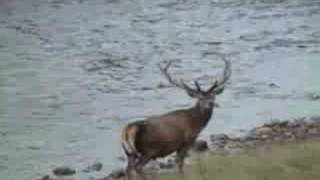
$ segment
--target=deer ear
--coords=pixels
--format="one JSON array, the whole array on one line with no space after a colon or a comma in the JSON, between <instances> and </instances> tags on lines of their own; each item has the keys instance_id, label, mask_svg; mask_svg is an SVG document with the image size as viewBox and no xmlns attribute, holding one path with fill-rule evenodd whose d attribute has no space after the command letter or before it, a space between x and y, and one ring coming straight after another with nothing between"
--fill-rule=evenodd
<instances>
[{"instance_id":1,"label":"deer ear","mask_svg":"<svg viewBox=\"0 0 320 180\"><path fill-rule=\"evenodd\" d=\"M222 87L214 90L215 94L219 95L220 94L224 91L224 86L222 86Z\"/></svg>"}]
</instances>

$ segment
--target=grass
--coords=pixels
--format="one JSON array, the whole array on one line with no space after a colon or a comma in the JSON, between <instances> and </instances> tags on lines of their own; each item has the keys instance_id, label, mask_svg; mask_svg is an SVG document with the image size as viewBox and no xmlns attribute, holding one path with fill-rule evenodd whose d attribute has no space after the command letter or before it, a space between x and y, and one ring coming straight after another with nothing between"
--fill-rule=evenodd
<instances>
[{"instance_id":1,"label":"grass","mask_svg":"<svg viewBox=\"0 0 320 180\"><path fill-rule=\"evenodd\" d=\"M194 164L185 170L184 180L241 180L320 180L320 141L314 141L310 141L287 144L274 144L267 147L268 150L259 149L250 151L242 154L222 156L220 155L206 155L193 158ZM159 177L160 180L182 180L181 176L173 173L164 174Z\"/></svg>"}]
</instances>

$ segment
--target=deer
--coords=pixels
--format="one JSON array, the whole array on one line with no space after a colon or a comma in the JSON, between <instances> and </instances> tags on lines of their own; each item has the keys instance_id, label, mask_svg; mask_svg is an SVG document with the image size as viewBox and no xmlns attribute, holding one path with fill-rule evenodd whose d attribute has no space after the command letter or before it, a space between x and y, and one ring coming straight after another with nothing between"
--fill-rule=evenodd
<instances>
[{"instance_id":1,"label":"deer","mask_svg":"<svg viewBox=\"0 0 320 180\"><path fill-rule=\"evenodd\" d=\"M231 63L223 57L222 60L224 61L225 65L223 76L220 80L216 79L212 85L207 90L203 90L197 80L194 81L194 87L189 86L183 79L177 80L172 77L168 71L172 63L172 60L164 65L159 64L160 70L170 84L185 91L189 97L196 99L195 105L190 108L184 109L179 109L160 115L152 116L145 119L127 123L122 129L121 134L121 145L127 157L127 166L125 172L126 179L131 179L133 169L142 180L146 179L142 169L149 161L164 157L176 152L176 157L175 161L179 172L183 174L184 159L200 133L207 125L211 118L215 104L216 96L220 94L224 91L225 85L231 75Z\"/></svg>"}]
</instances>

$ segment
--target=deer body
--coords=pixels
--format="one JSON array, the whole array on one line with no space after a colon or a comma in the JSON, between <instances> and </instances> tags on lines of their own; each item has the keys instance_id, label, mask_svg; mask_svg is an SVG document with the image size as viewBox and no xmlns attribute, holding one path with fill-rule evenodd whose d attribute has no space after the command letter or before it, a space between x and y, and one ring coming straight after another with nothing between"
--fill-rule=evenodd
<instances>
[{"instance_id":1,"label":"deer body","mask_svg":"<svg viewBox=\"0 0 320 180\"><path fill-rule=\"evenodd\" d=\"M192 144L193 142L201 131L206 125L210 119L212 114L213 108L204 109L204 110L199 107L199 102L193 107L188 109L172 111L163 115L151 117L143 121L139 121L128 124L126 128L137 128L137 131L135 135L135 141L134 145L137 152L145 155L147 154L154 159L154 158L166 156L174 152L181 147L187 144Z\"/></svg>"},{"instance_id":2,"label":"deer body","mask_svg":"<svg viewBox=\"0 0 320 180\"><path fill-rule=\"evenodd\" d=\"M173 80L167 72L170 65L169 63L165 68L160 68L171 84L172 84L187 91L188 95L194 98L197 98L197 103L191 108L172 111L168 113L157 116L153 116L141 121L137 121L129 123L122 129L122 146L128 158L127 176L130 180L132 168L144 179L142 171L142 167L152 159L163 157L175 152L177 153L177 157L176 161L178 165L180 172L182 172L184 159L188 151L202 130L208 123L212 115L215 103L215 96L223 92L225 81L230 77L230 65L228 61L225 61L226 67L224 74L224 78L222 82L215 81L215 84L206 91L202 91L197 81L195 80L196 90L189 87L182 80L180 83Z\"/></svg>"}]
</instances>

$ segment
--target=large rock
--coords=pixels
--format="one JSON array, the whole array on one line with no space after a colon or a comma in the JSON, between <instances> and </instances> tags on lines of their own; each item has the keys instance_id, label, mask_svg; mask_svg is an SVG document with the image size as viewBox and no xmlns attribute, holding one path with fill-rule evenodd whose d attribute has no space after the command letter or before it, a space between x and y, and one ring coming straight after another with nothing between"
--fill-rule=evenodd
<instances>
[{"instance_id":1,"label":"large rock","mask_svg":"<svg viewBox=\"0 0 320 180\"><path fill-rule=\"evenodd\" d=\"M308 134L313 135L317 135L319 131L317 128L311 128L309 129L308 130Z\"/></svg>"},{"instance_id":2,"label":"large rock","mask_svg":"<svg viewBox=\"0 0 320 180\"><path fill-rule=\"evenodd\" d=\"M217 135L212 135L211 134L210 139L212 142L219 141L226 141L230 139L226 134L215 134Z\"/></svg>"},{"instance_id":3,"label":"large rock","mask_svg":"<svg viewBox=\"0 0 320 180\"><path fill-rule=\"evenodd\" d=\"M219 134L215 135L211 135L210 138L211 143L214 147L216 149L220 149L224 147L228 140L230 140L230 138L225 134Z\"/></svg>"},{"instance_id":4,"label":"large rock","mask_svg":"<svg viewBox=\"0 0 320 180\"><path fill-rule=\"evenodd\" d=\"M266 140L270 138L270 135L266 134L262 134L261 137L262 140Z\"/></svg>"},{"instance_id":5,"label":"large rock","mask_svg":"<svg viewBox=\"0 0 320 180\"><path fill-rule=\"evenodd\" d=\"M195 142L193 146L192 150L196 152L204 152L208 150L209 148L207 142L204 140L199 140Z\"/></svg>"},{"instance_id":6,"label":"large rock","mask_svg":"<svg viewBox=\"0 0 320 180\"><path fill-rule=\"evenodd\" d=\"M52 171L54 175L59 176L68 176L73 175L77 172L75 170L69 167L63 166L64 167L60 167L56 168Z\"/></svg>"},{"instance_id":7,"label":"large rock","mask_svg":"<svg viewBox=\"0 0 320 180\"><path fill-rule=\"evenodd\" d=\"M115 180L116 179L120 179L125 177L125 171L122 169L117 169L119 170L115 170L110 173L108 177L109 177L109 179Z\"/></svg>"},{"instance_id":8,"label":"large rock","mask_svg":"<svg viewBox=\"0 0 320 180\"><path fill-rule=\"evenodd\" d=\"M159 162L159 166L161 170L166 170L175 168L176 164L175 163L172 159L169 159L165 162Z\"/></svg>"},{"instance_id":9,"label":"large rock","mask_svg":"<svg viewBox=\"0 0 320 180\"><path fill-rule=\"evenodd\" d=\"M272 128L268 127L266 127L262 126L264 127L259 127L254 130L254 133L258 136L267 135L268 133L268 135L272 133L273 132Z\"/></svg>"}]
</instances>

